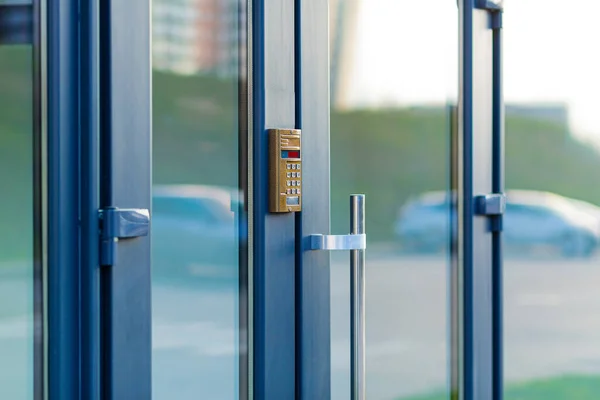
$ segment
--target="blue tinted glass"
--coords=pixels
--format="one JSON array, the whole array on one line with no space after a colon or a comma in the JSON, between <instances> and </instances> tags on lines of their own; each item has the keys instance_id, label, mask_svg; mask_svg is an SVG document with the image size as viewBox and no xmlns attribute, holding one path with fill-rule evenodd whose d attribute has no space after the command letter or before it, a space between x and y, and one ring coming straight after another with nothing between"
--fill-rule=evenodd
<instances>
[{"instance_id":1,"label":"blue tinted glass","mask_svg":"<svg viewBox=\"0 0 600 400\"><path fill-rule=\"evenodd\" d=\"M0 44L0 246L0 399L33 399L34 384L34 235L40 234L34 230L33 122L32 47L19 45Z\"/></svg>"},{"instance_id":2,"label":"blue tinted glass","mask_svg":"<svg viewBox=\"0 0 600 400\"><path fill-rule=\"evenodd\" d=\"M246 216L244 212L245 180L246 160L242 155L246 146L245 73L246 2L239 0L153 0L153 223L152 227L153 359L153 398L158 400L237 399L240 393L240 379L247 372L243 361L247 347L244 338L246 314L246 264L244 251L247 239Z\"/></svg>"}]
</instances>

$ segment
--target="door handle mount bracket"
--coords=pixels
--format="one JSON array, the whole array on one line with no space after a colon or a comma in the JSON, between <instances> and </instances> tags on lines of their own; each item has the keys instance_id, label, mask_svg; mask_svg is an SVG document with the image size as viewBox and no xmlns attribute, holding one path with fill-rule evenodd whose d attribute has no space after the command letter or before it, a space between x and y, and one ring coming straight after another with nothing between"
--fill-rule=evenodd
<instances>
[{"instance_id":1,"label":"door handle mount bracket","mask_svg":"<svg viewBox=\"0 0 600 400\"><path fill-rule=\"evenodd\" d=\"M309 235L309 250L343 251L346 250L362 250L366 249L366 234L331 235L312 234L314 235Z\"/></svg>"}]
</instances>

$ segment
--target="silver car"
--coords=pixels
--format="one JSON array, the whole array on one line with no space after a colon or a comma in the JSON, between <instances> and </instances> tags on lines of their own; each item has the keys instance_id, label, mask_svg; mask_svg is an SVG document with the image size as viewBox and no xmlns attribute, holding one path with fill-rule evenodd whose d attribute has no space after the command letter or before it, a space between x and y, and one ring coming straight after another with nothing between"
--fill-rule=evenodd
<instances>
[{"instance_id":1,"label":"silver car","mask_svg":"<svg viewBox=\"0 0 600 400\"><path fill-rule=\"evenodd\" d=\"M204 280L223 279L232 279L237 278L240 250L245 245L247 237L244 223L238 223L242 210L240 193L233 189L201 185L159 185L153 187L152 224L152 240L153 274L157 279L173 279L189 281L196 276Z\"/></svg>"},{"instance_id":2,"label":"silver car","mask_svg":"<svg viewBox=\"0 0 600 400\"><path fill-rule=\"evenodd\" d=\"M522 190L507 191L507 204L503 222L503 236L505 246L510 249L528 249L546 247L558 250L564 257L587 257L594 253L600 241L600 208L589 203L546 192ZM450 241L451 205L448 192L429 192L409 201L401 210L395 224L395 233L403 249L424 252L434 252L447 247Z\"/></svg>"}]
</instances>

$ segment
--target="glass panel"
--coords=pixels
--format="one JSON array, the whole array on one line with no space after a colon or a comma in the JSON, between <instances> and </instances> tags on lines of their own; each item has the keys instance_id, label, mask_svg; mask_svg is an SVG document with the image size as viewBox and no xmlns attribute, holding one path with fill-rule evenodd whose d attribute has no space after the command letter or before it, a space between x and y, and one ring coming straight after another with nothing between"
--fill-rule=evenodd
<instances>
[{"instance_id":1,"label":"glass panel","mask_svg":"<svg viewBox=\"0 0 600 400\"><path fill-rule=\"evenodd\" d=\"M34 222L39 221L39 210L34 214L34 196L39 190L38 182L34 183L33 72L32 46L2 44L0 48L0 186L2 195L0 202L0 388L0 399L32 399L34 394L34 364L39 353L34 351L34 322L34 278L40 279L35 262L39 254L34 250L41 232L34 228Z\"/></svg>"},{"instance_id":2,"label":"glass panel","mask_svg":"<svg viewBox=\"0 0 600 400\"><path fill-rule=\"evenodd\" d=\"M339 0L330 2L332 64L331 153L332 232L348 233L349 223L348 195L352 193L366 193L366 228L368 239L366 267L366 314L367 396L368 400L415 399L418 395L441 399L450 397L450 252L452 206L449 200L451 180L450 166L451 130L450 105L456 104L458 81L458 11L455 3L445 0L423 2L404 0ZM343 400L350 398L349 321L349 271L348 254L333 254L332 259L332 398Z\"/></svg>"},{"instance_id":3,"label":"glass panel","mask_svg":"<svg viewBox=\"0 0 600 400\"><path fill-rule=\"evenodd\" d=\"M506 125L506 185L508 192L508 206L505 218L504 246L505 390L507 399L534 400L596 400L600 391L600 308L598 243L600 239L600 195L597 173L600 168L600 113L596 90L600 90L600 60L596 51L596 16L600 9L596 2L577 1L566 4L557 0L509 1L505 14L504 26Z\"/></svg>"},{"instance_id":4,"label":"glass panel","mask_svg":"<svg viewBox=\"0 0 600 400\"><path fill-rule=\"evenodd\" d=\"M247 224L244 210L247 163L246 156L247 131L246 120L246 7L243 0L153 0L153 204L152 249L153 264L152 281L153 303L153 398L158 399L234 399L244 396L246 373L244 332L246 328L246 258Z\"/></svg>"}]
</instances>

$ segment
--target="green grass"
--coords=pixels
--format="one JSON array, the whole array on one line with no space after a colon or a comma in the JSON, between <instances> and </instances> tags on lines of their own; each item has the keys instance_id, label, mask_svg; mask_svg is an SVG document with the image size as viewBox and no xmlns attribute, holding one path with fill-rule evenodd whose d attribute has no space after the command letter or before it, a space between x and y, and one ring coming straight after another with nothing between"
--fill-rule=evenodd
<instances>
[{"instance_id":1,"label":"green grass","mask_svg":"<svg viewBox=\"0 0 600 400\"><path fill-rule=\"evenodd\" d=\"M505 400L597 400L600 396L600 376L584 376L574 375L542 380L538 380L507 386L505 393ZM449 394L433 394L424 396L406 397L399 398L396 400L450 400Z\"/></svg>"}]
</instances>

